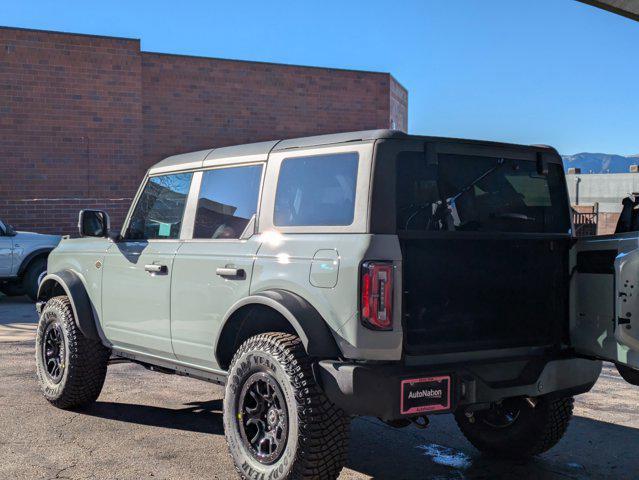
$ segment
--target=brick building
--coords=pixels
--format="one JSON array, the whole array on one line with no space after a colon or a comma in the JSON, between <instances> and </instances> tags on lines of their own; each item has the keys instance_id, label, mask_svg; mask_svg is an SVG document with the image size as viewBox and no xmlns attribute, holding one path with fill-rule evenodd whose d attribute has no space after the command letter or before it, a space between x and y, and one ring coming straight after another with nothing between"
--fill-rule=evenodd
<instances>
[{"instance_id":1,"label":"brick building","mask_svg":"<svg viewBox=\"0 0 639 480\"><path fill-rule=\"evenodd\" d=\"M407 91L388 73L369 72L182 56L140 51L140 40L0 27L0 218L20 229L30 229L45 233L74 233L78 210L84 207L103 208L110 213L115 227L120 224L143 174L150 165L171 154L219 146L342 131L384 128L407 129Z\"/></svg>"}]
</instances>

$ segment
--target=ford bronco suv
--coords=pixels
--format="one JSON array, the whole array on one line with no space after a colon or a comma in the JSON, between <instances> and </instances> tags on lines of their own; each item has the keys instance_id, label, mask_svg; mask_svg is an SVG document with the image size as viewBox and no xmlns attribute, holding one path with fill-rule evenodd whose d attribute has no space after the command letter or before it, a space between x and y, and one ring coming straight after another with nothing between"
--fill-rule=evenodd
<instances>
[{"instance_id":1,"label":"ford bronco suv","mask_svg":"<svg viewBox=\"0 0 639 480\"><path fill-rule=\"evenodd\" d=\"M189 376L225 386L223 422L229 450L241 478L336 478L346 461L351 416L374 416L396 427L427 423L429 414L453 413L467 439L484 453L524 457L550 449L565 432L572 413L574 396L588 391L598 379L602 359L618 364L632 381L639 363L639 233L633 232L577 240L572 234L570 207L560 155L553 148L415 136L384 130L338 134L214 149L170 157L149 169L120 232L111 232L106 212L85 210L79 216L80 239L64 239L49 257L48 272L38 292L37 373L44 396L57 407L68 409L88 406L99 396L109 363L131 361L155 371Z\"/></svg>"},{"instance_id":2,"label":"ford bronco suv","mask_svg":"<svg viewBox=\"0 0 639 480\"><path fill-rule=\"evenodd\" d=\"M36 301L40 277L45 272L48 254L57 246L61 237L56 235L48 235L14 230L12 226L4 223L0 219L0 293L10 296L28 295L32 300Z\"/></svg>"}]
</instances>

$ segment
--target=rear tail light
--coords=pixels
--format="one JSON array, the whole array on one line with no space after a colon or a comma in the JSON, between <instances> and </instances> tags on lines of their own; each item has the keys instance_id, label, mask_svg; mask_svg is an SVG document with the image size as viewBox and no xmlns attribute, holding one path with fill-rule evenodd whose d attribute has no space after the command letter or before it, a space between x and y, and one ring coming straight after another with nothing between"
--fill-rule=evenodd
<instances>
[{"instance_id":1,"label":"rear tail light","mask_svg":"<svg viewBox=\"0 0 639 480\"><path fill-rule=\"evenodd\" d=\"M386 262L366 262L362 265L361 282L361 311L362 323L367 327L376 330L391 330L393 326L392 311L393 269L392 263Z\"/></svg>"}]
</instances>

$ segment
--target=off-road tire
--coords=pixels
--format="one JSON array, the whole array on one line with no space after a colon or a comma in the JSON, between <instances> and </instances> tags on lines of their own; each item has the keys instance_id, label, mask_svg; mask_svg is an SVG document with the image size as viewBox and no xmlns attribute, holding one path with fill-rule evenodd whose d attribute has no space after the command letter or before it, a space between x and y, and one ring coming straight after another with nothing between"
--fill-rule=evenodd
<instances>
[{"instance_id":1,"label":"off-road tire","mask_svg":"<svg viewBox=\"0 0 639 480\"><path fill-rule=\"evenodd\" d=\"M528 458L542 453L554 447L564 435L572 417L574 402L574 397L562 397L558 398L540 397L534 409L524 399L520 399L521 405L519 416L509 426L497 427L488 424L483 421L481 412L475 412L472 417L473 421L462 411L455 412L456 422L464 435L480 452L493 456L511 458Z\"/></svg>"},{"instance_id":2,"label":"off-road tire","mask_svg":"<svg viewBox=\"0 0 639 480\"><path fill-rule=\"evenodd\" d=\"M616 364L616 369L617 367L618 372L625 381L635 386L639 386L639 370L633 369L624 365Z\"/></svg>"},{"instance_id":3,"label":"off-road tire","mask_svg":"<svg viewBox=\"0 0 639 480\"><path fill-rule=\"evenodd\" d=\"M34 302L37 300L38 288L38 280L41 273L45 271L47 267L47 259L41 257L33 260L28 266L23 277L22 283L24 291L29 298Z\"/></svg>"},{"instance_id":4,"label":"off-road tire","mask_svg":"<svg viewBox=\"0 0 639 480\"><path fill-rule=\"evenodd\" d=\"M350 418L330 401L316 383L312 370L312 363L305 351L301 340L294 335L282 333L265 333L250 338L239 347L231 362L224 400L224 425L227 444L236 468L242 479L262 478L269 479L312 479L331 480L337 478L346 461L350 430ZM260 462L250 451L241 434L241 425L243 414L239 405L242 390L255 375L263 372L267 373L277 384L283 394L288 412L288 435L284 449L279 458L269 465Z\"/></svg>"},{"instance_id":5,"label":"off-road tire","mask_svg":"<svg viewBox=\"0 0 639 480\"><path fill-rule=\"evenodd\" d=\"M73 312L69 299L65 296L59 296L49 299L41 312L36 338L36 365L39 384L45 398L56 407L63 409L75 409L85 407L91 404L98 398L104 383L110 351L99 342L84 337L75 323ZM45 356L43 349L44 337L48 326L53 322L58 322L64 343L63 359L64 363L60 380L56 383L47 373L47 367L44 360Z\"/></svg>"}]
</instances>

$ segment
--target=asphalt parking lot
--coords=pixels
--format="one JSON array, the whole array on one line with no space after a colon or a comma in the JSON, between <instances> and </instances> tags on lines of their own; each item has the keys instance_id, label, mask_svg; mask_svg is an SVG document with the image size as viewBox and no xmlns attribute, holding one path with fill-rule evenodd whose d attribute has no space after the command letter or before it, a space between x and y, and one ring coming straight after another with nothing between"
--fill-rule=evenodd
<instances>
[{"instance_id":1,"label":"asphalt parking lot","mask_svg":"<svg viewBox=\"0 0 639 480\"><path fill-rule=\"evenodd\" d=\"M234 478L234 469L226 451L221 418L223 389L190 379L148 372L141 367L127 364L111 365L101 397L92 408L82 412L68 412L55 409L41 397L35 380L33 347L36 317L33 306L26 299L0 299L0 479L165 479ZM507 462L484 458L465 441L450 416L435 416L428 428L395 430L373 419L362 418L353 421L351 447L347 466L340 479L382 478L397 479L596 479L635 479L639 477L639 408L637 404L639 388L628 385L607 366L593 391L578 398L575 417L565 438L555 449L531 462Z\"/></svg>"}]
</instances>

